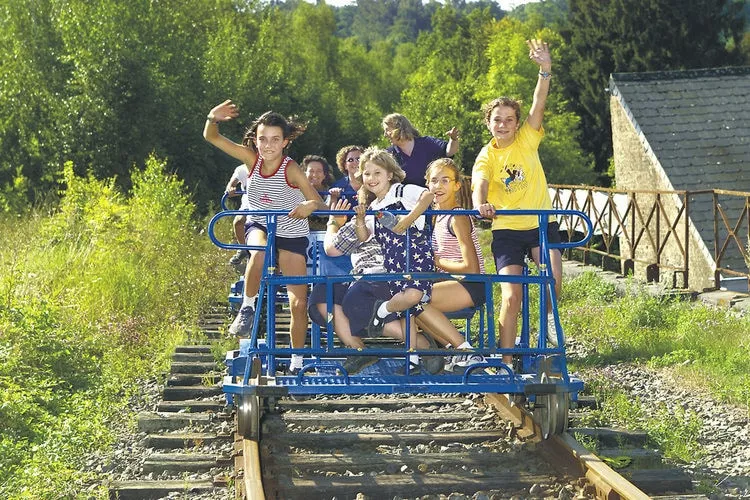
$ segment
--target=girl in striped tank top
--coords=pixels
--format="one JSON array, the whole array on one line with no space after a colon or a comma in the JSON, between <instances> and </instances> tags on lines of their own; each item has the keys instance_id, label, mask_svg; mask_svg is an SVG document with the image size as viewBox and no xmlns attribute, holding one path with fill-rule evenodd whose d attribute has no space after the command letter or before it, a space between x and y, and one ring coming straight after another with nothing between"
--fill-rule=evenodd
<instances>
[{"instance_id":1,"label":"girl in striped tank top","mask_svg":"<svg viewBox=\"0 0 750 500\"><path fill-rule=\"evenodd\" d=\"M250 170L246 187L248 207L252 210L289 210L287 216L279 217L275 242L278 250L278 266L285 276L306 276L306 253L309 229L307 218L313 211L326 209L325 204L300 167L296 162L284 154L285 147L294 139L304 132L305 127L274 112L266 112L253 123L245 134L242 144L237 144L219 133L218 123L231 120L239 116L239 109L229 99L210 110L203 133L206 140L226 153L243 162ZM251 333L265 252L261 251L251 251L245 274L245 287L242 306L229 331L234 335L247 336ZM287 285L291 314L290 331L292 348L304 348L307 330L307 284ZM245 227L247 245L265 246L267 241L266 217L249 215ZM292 355L290 370L294 372L302 368L302 355Z\"/></svg>"},{"instance_id":2,"label":"girl in striped tank top","mask_svg":"<svg viewBox=\"0 0 750 500\"><path fill-rule=\"evenodd\" d=\"M485 274L484 265L476 231L471 216L443 214L435 216L433 223L432 243L436 270L452 274ZM429 163L425 176L428 188L434 194L434 208L441 210L451 210L462 207L459 197L461 190L461 174L459 169L451 158L442 158ZM484 283L452 280L434 282L431 304L437 309L445 313L453 312L470 307L481 306L486 301ZM474 354L452 356L450 363L456 368L464 368L469 365L485 361L481 356ZM460 349L468 349L472 346L461 336L457 339L445 338L445 342Z\"/></svg>"}]
</instances>

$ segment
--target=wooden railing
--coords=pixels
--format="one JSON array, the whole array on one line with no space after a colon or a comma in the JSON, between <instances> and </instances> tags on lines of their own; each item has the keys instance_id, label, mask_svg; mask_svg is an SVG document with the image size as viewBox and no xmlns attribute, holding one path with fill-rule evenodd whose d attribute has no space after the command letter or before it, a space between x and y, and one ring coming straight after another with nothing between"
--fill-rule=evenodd
<instances>
[{"instance_id":1,"label":"wooden railing","mask_svg":"<svg viewBox=\"0 0 750 500\"><path fill-rule=\"evenodd\" d=\"M750 215L747 210L750 204L750 193L716 189L711 191L713 199L714 231L714 259L716 264L715 279L718 284L722 274L730 276L743 277L747 280L750 279L748 268L750 257L748 250L748 237L750 233ZM724 263L734 261L734 267ZM744 267L738 269L743 263Z\"/></svg>"},{"instance_id":2,"label":"wooden railing","mask_svg":"<svg viewBox=\"0 0 750 500\"><path fill-rule=\"evenodd\" d=\"M636 264L644 265L647 281L659 281L661 273L672 272L672 286L676 288L689 288L691 238L702 238L704 246L714 259L709 265L714 269L713 283L716 289L730 277L742 277L750 281L748 242L750 231L750 193L714 189L697 191L620 190L589 186L551 185L554 208L580 210L588 215L593 224L596 237L583 248L568 253L567 257L608 268L615 266L624 274L632 273ZM571 236L582 229L563 219L560 226ZM709 210L713 210L713 222Z\"/></svg>"}]
</instances>

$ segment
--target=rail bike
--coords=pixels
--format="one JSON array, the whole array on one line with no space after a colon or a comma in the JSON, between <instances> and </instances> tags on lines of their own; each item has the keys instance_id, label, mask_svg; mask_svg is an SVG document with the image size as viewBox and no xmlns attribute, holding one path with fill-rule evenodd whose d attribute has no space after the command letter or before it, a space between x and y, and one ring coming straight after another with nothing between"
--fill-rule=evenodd
<instances>
[{"instance_id":1,"label":"rail bike","mask_svg":"<svg viewBox=\"0 0 750 500\"><path fill-rule=\"evenodd\" d=\"M525 266L523 275L417 273L406 271L401 276L390 273L358 275L350 273L351 264L347 265L348 257L327 257L321 239L312 234L307 276L284 276L277 271L274 238L278 217L288 213L281 211L245 211L224 209L211 219L207 231L214 244L225 249L265 250L263 271L251 334L239 340L239 348L227 353L225 361L228 370L223 383L228 402L236 407L239 433L248 439L259 440L262 413L272 410L278 398L295 396L356 394L499 393L529 405L544 437L564 432L567 426L569 407L583 389L583 381L568 373L564 334L560 323L549 253L550 249L564 249L584 245L593 233L592 223L583 212L571 210L527 210L497 211L504 215L535 215L539 217L540 264L535 269ZM357 280L392 281L399 278L479 282L484 285L487 300L483 306L447 314L465 338L475 347L467 352L482 355L485 361L459 370L433 374L425 371L410 373L409 355L446 357L456 353L456 349L416 349L409 341L408 321L403 345L388 344L379 339L365 339L366 349L351 349L339 342L334 331L332 314L328 314L326 327L311 323L304 348L290 348L278 320L284 315L286 294L280 293L287 284L326 284L327 311L333 311L333 284L353 282ZM500 348L492 287L504 281L522 284L523 297L518 336L513 348ZM216 237L215 226L221 218L251 214L267 217L268 242L264 248L223 242ZM547 239L547 222L550 214L577 220L576 225L584 228L581 240L550 244ZM349 374L343 363L349 356L378 356L378 361L357 373ZM547 319L548 300L554 317L558 346L547 345ZM304 367L294 375L285 370L292 354L303 354ZM427 210L425 216L445 214L478 216L477 210ZM241 279L231 287L230 302L241 302L243 284ZM353 215L354 211L338 212L316 210L315 215ZM503 354L513 356L513 364L502 363ZM538 315L538 328L531 327L533 315ZM408 211L393 211L398 216Z\"/></svg>"}]
</instances>

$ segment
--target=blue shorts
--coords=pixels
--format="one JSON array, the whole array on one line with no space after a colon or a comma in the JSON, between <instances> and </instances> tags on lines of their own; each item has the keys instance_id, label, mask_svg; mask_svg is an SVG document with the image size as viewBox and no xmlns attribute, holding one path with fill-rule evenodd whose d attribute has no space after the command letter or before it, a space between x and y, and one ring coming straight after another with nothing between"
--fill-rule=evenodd
<instances>
[{"instance_id":1,"label":"blue shorts","mask_svg":"<svg viewBox=\"0 0 750 500\"><path fill-rule=\"evenodd\" d=\"M286 237L276 236L275 242L277 251L279 250L283 250L302 255L305 257L305 261L307 261L307 249L309 244L309 240L307 236L290 238ZM250 223L245 225L245 231L246 241L247 241L249 234L252 229L261 229L267 236L267 229L263 225L256 223Z\"/></svg>"},{"instance_id":2,"label":"blue shorts","mask_svg":"<svg viewBox=\"0 0 750 500\"><path fill-rule=\"evenodd\" d=\"M493 237L491 247L496 266L497 272L506 267L512 265L518 265L523 266L525 257L533 248L539 247L539 228L527 230L506 230L504 229L492 231ZM561 243L561 238L559 232L559 222L551 222L548 224L547 237L549 243Z\"/></svg>"},{"instance_id":3,"label":"blue shorts","mask_svg":"<svg viewBox=\"0 0 750 500\"><path fill-rule=\"evenodd\" d=\"M464 281L459 283L464 287L471 298L474 307L478 307L482 305L486 302L485 286L484 282L476 282Z\"/></svg>"},{"instance_id":4,"label":"blue shorts","mask_svg":"<svg viewBox=\"0 0 750 500\"><path fill-rule=\"evenodd\" d=\"M334 303L342 306L344 313L349 320L351 334L358 336L366 336L366 329L370 323L376 301L388 301L391 297L387 282L379 281L367 281L362 279L350 283L337 283L333 284ZM326 284L319 283L314 286L308 302L308 312L311 320L321 326L325 326L327 319L322 317L316 305L326 302ZM396 319L395 314L390 314L384 320L384 324Z\"/></svg>"}]
</instances>

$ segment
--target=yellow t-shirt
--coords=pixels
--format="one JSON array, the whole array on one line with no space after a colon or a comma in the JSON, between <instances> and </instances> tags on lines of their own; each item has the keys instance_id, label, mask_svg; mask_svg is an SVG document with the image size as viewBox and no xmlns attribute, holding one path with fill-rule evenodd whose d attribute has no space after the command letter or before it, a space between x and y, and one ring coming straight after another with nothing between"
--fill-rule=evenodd
<instances>
[{"instance_id":1,"label":"yellow t-shirt","mask_svg":"<svg viewBox=\"0 0 750 500\"><path fill-rule=\"evenodd\" d=\"M535 209L552 209L552 204L545 175L538 154L538 147L544 134L544 129L535 130L525 121L519 130L515 140L510 146L503 148L498 147L494 138L478 153L472 172L472 184L481 179L488 180L488 191L487 202L493 204L496 210ZM539 224L537 215L525 216L497 215L492 221L492 229L528 230L537 228ZM553 216L550 221L556 220Z\"/></svg>"}]
</instances>

